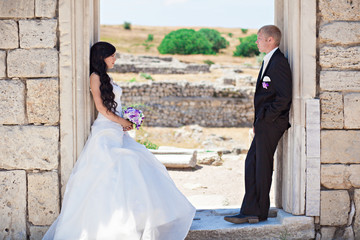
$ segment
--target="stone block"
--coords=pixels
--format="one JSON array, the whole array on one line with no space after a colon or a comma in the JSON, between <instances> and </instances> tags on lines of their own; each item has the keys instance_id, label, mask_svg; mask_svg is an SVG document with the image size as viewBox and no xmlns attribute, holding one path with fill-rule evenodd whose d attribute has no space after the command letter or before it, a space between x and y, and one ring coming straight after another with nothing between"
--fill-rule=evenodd
<instances>
[{"instance_id":1,"label":"stone block","mask_svg":"<svg viewBox=\"0 0 360 240\"><path fill-rule=\"evenodd\" d=\"M321 71L320 74L320 89L323 91L360 91L360 72L358 71Z\"/></svg>"},{"instance_id":2,"label":"stone block","mask_svg":"<svg viewBox=\"0 0 360 240\"><path fill-rule=\"evenodd\" d=\"M350 210L350 198L348 192L345 190L333 190L331 191L321 191L321 206L320 225L336 226L337 225L346 225L348 218L348 214Z\"/></svg>"},{"instance_id":3,"label":"stone block","mask_svg":"<svg viewBox=\"0 0 360 240\"><path fill-rule=\"evenodd\" d=\"M327 164L321 166L321 183L324 187L332 189L349 189L352 187L360 187L360 164L344 165L339 164L333 165L327 165Z\"/></svg>"},{"instance_id":4,"label":"stone block","mask_svg":"<svg viewBox=\"0 0 360 240\"><path fill-rule=\"evenodd\" d=\"M359 21L360 19L360 2L357 0L352 1L346 0L319 0L319 9L322 20L329 21L335 20L339 21L342 20L355 21Z\"/></svg>"},{"instance_id":5,"label":"stone block","mask_svg":"<svg viewBox=\"0 0 360 240\"><path fill-rule=\"evenodd\" d=\"M321 66L323 69L330 68L342 69L346 70L359 69L360 67L360 46L349 47L345 47L337 46L333 47L327 46L325 46L320 48L319 58L319 62Z\"/></svg>"},{"instance_id":6,"label":"stone block","mask_svg":"<svg viewBox=\"0 0 360 240\"><path fill-rule=\"evenodd\" d=\"M360 42L360 22L332 22L328 24L326 24L321 26L319 31L321 32L319 33L320 39L320 43L331 44L342 44L340 45L349 44L355 44Z\"/></svg>"},{"instance_id":7,"label":"stone block","mask_svg":"<svg viewBox=\"0 0 360 240\"><path fill-rule=\"evenodd\" d=\"M321 117L321 128L340 129L344 128L343 127L343 97L341 93L335 92L324 92L320 95Z\"/></svg>"},{"instance_id":8,"label":"stone block","mask_svg":"<svg viewBox=\"0 0 360 240\"><path fill-rule=\"evenodd\" d=\"M328 239L333 239L336 229L336 227L321 227L321 231L320 229L321 235L321 239L327 240Z\"/></svg>"},{"instance_id":9,"label":"stone block","mask_svg":"<svg viewBox=\"0 0 360 240\"><path fill-rule=\"evenodd\" d=\"M41 17L52 18L56 16L56 14L57 0L35 0L35 16L37 17Z\"/></svg>"},{"instance_id":10,"label":"stone block","mask_svg":"<svg viewBox=\"0 0 360 240\"><path fill-rule=\"evenodd\" d=\"M360 239L360 189L355 189L354 192L354 196L355 208L356 210L354 223L353 227L354 229L355 239Z\"/></svg>"},{"instance_id":11,"label":"stone block","mask_svg":"<svg viewBox=\"0 0 360 240\"><path fill-rule=\"evenodd\" d=\"M55 220L59 213L59 187L58 176L57 172L44 172L42 173L32 173L28 174L28 206L29 220L32 224L37 225L50 225Z\"/></svg>"},{"instance_id":12,"label":"stone block","mask_svg":"<svg viewBox=\"0 0 360 240\"><path fill-rule=\"evenodd\" d=\"M7 77L6 76L6 53L5 51L1 51L0 49L0 79L3 78Z\"/></svg>"},{"instance_id":13,"label":"stone block","mask_svg":"<svg viewBox=\"0 0 360 240\"><path fill-rule=\"evenodd\" d=\"M350 163L348 164L360 163L360 158L359 160L360 152L359 144L360 140L360 131L350 130L338 130L334 131L328 130L322 130L321 133L321 163L345 163L343 164Z\"/></svg>"},{"instance_id":14,"label":"stone block","mask_svg":"<svg viewBox=\"0 0 360 240\"><path fill-rule=\"evenodd\" d=\"M18 26L15 20L0 20L0 33L1 31L0 38L0 49L9 49L18 48ZM0 4L0 10L1 8L1 2ZM0 1L3 2L5 1Z\"/></svg>"},{"instance_id":15,"label":"stone block","mask_svg":"<svg viewBox=\"0 0 360 240\"><path fill-rule=\"evenodd\" d=\"M359 129L360 127L360 93L349 93L344 96L344 127L348 129L352 129L354 128Z\"/></svg>"},{"instance_id":16,"label":"stone block","mask_svg":"<svg viewBox=\"0 0 360 240\"><path fill-rule=\"evenodd\" d=\"M30 226L30 240L37 240L42 239L45 234L49 228L50 227L44 226Z\"/></svg>"},{"instance_id":17,"label":"stone block","mask_svg":"<svg viewBox=\"0 0 360 240\"><path fill-rule=\"evenodd\" d=\"M57 39L56 32L57 24L57 20L52 19L48 20L20 20L19 23L20 34L19 32L20 40L20 48L53 48L56 44Z\"/></svg>"},{"instance_id":18,"label":"stone block","mask_svg":"<svg viewBox=\"0 0 360 240\"><path fill-rule=\"evenodd\" d=\"M58 77L58 53L56 49L17 49L9 52L7 58L8 76L11 77Z\"/></svg>"},{"instance_id":19,"label":"stone block","mask_svg":"<svg viewBox=\"0 0 360 240\"><path fill-rule=\"evenodd\" d=\"M25 113L25 87L24 83L20 80L0 80L0 124L23 124L26 122Z\"/></svg>"},{"instance_id":20,"label":"stone block","mask_svg":"<svg viewBox=\"0 0 360 240\"><path fill-rule=\"evenodd\" d=\"M0 214L1 218L0 225L0 239L27 239L26 232L26 172L22 170L17 170L13 171L0 171Z\"/></svg>"},{"instance_id":21,"label":"stone block","mask_svg":"<svg viewBox=\"0 0 360 240\"><path fill-rule=\"evenodd\" d=\"M58 79L33 79L31 80L27 80L27 98L26 102L27 108L27 114L29 123L39 123L54 124L58 123L59 119L59 98Z\"/></svg>"},{"instance_id":22,"label":"stone block","mask_svg":"<svg viewBox=\"0 0 360 240\"><path fill-rule=\"evenodd\" d=\"M54 126L0 126L0 150L2 157L0 164L0 168L5 169L20 169L31 170L35 169L46 170L50 170L57 169L58 165L59 145L59 128Z\"/></svg>"},{"instance_id":23,"label":"stone block","mask_svg":"<svg viewBox=\"0 0 360 240\"><path fill-rule=\"evenodd\" d=\"M13 0L9 1L0 1L0 16L4 18L13 18L11 17L18 18L29 18L34 16L34 0Z\"/></svg>"}]
</instances>

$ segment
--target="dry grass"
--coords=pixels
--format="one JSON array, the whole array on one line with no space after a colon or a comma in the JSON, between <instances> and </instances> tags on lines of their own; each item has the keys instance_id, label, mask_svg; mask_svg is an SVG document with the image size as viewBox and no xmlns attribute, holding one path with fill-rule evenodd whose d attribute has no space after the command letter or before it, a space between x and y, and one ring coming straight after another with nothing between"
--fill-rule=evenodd
<instances>
[{"instance_id":1,"label":"dry grass","mask_svg":"<svg viewBox=\"0 0 360 240\"><path fill-rule=\"evenodd\" d=\"M172 31L185 27L170 27L144 26L132 25L131 30L125 30L122 25L101 25L100 32L101 40L110 42L116 46L118 52L123 53L127 53L137 55L164 56L172 56L182 61L196 63L204 63L205 60L210 60L217 64L240 65L244 64L257 65L256 59L254 58L233 57L233 52L239 43L239 39L238 38L247 36L257 32L257 29L249 29L247 33L243 34L240 28L213 28L219 31L222 35L230 44L228 48L221 50L221 52L216 55L162 55L158 53L157 49L165 35ZM148 44L154 44L147 50L144 44L149 34L153 34L154 40ZM197 30L201 29L203 27L192 27L192 29ZM228 33L232 33L232 37L229 37Z\"/></svg>"}]
</instances>

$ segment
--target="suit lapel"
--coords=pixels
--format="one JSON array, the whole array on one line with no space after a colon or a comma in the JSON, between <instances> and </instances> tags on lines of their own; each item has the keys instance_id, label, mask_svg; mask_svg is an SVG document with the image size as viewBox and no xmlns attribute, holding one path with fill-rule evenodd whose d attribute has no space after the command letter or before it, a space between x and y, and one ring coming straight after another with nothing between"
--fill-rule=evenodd
<instances>
[{"instance_id":1,"label":"suit lapel","mask_svg":"<svg viewBox=\"0 0 360 240\"><path fill-rule=\"evenodd\" d=\"M276 56L276 55L280 53L280 49L278 48L273 54L268 63L265 70L263 75L262 78L266 75L267 70L268 70L270 65L272 61Z\"/></svg>"},{"instance_id":2,"label":"suit lapel","mask_svg":"<svg viewBox=\"0 0 360 240\"><path fill-rule=\"evenodd\" d=\"M261 75L263 68L264 63L263 61L258 75L256 86L256 90L258 88L261 82Z\"/></svg>"}]
</instances>

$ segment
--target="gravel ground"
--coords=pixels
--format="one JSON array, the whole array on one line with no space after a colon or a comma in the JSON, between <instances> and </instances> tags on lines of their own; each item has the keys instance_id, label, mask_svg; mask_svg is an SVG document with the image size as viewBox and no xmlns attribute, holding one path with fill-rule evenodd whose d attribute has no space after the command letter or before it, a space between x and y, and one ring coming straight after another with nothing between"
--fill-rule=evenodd
<instances>
[{"instance_id":1,"label":"gravel ground","mask_svg":"<svg viewBox=\"0 0 360 240\"><path fill-rule=\"evenodd\" d=\"M218 208L235 208L240 207L245 190L244 179L244 164L246 155L249 145L249 128L207 128L195 125L178 128L144 127L135 135L137 139L146 139L161 146L165 145L174 147L185 148L195 148L210 155L217 156L216 151L221 150L231 151L236 148L242 153L238 155L234 153L227 154L223 154L221 163L217 166L214 162L211 165L199 164L193 169L168 169L169 173L177 186L180 190L193 204L197 209ZM271 205L274 205L274 196L273 189L271 189ZM202 157L205 153L198 153L198 162Z\"/></svg>"}]
</instances>

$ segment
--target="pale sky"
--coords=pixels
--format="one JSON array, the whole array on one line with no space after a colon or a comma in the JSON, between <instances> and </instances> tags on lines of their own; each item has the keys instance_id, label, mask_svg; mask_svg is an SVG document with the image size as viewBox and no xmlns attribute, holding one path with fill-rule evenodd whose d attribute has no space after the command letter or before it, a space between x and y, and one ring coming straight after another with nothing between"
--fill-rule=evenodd
<instances>
[{"instance_id":1,"label":"pale sky","mask_svg":"<svg viewBox=\"0 0 360 240\"><path fill-rule=\"evenodd\" d=\"M259 28L264 25L274 24L274 0L100 0L100 23L103 24L113 25L122 24L126 21L134 25L163 26L193 26L216 27L245 28Z\"/></svg>"}]
</instances>

